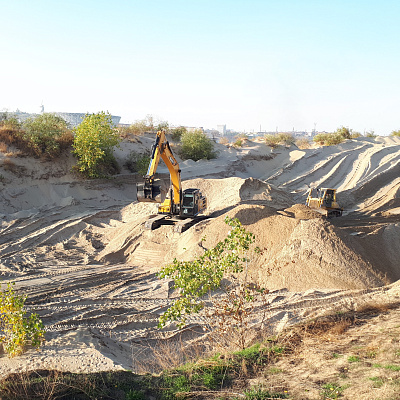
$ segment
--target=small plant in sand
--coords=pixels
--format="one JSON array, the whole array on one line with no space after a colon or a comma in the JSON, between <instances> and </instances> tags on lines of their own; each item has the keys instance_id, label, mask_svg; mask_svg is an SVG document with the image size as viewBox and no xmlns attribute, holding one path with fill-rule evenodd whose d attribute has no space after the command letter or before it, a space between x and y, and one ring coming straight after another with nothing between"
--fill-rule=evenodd
<instances>
[{"instance_id":1,"label":"small plant in sand","mask_svg":"<svg viewBox=\"0 0 400 400\"><path fill-rule=\"evenodd\" d=\"M6 353L11 357L17 356L23 353L25 349L28 345L38 348L44 341L44 327L42 322L39 318L37 314L32 314L26 318L26 312L23 308L26 300L26 296L16 294L13 288L14 283L7 283L7 290L0 292L0 340Z\"/></svg>"},{"instance_id":2,"label":"small plant in sand","mask_svg":"<svg viewBox=\"0 0 400 400\"><path fill-rule=\"evenodd\" d=\"M110 113L100 112L96 114L87 114L81 124L74 129L75 135L73 145L74 153L78 158L78 170L89 178L96 178L101 176L115 168L116 163L113 153L113 147L118 145L120 141L118 133L113 124Z\"/></svg>"},{"instance_id":3,"label":"small plant in sand","mask_svg":"<svg viewBox=\"0 0 400 400\"><path fill-rule=\"evenodd\" d=\"M203 255L192 261L179 261L175 258L173 263L164 267L159 274L160 278L174 278L174 288L179 290L179 297L169 309L160 317L159 324L160 329L171 322L177 322L179 327L183 327L190 314L199 312L206 307L204 297L209 294L211 306L205 310L211 327L221 334L237 347L245 348L250 340L251 334L248 326L249 318L253 311L257 301L265 301L265 296L269 291L248 282L247 269L250 253L259 253L260 249L254 246L255 237L253 233L247 232L238 219L226 217L224 222L232 228L226 238L214 247L206 250ZM210 294L217 289L222 289L225 294L221 297L215 298Z\"/></svg>"}]
</instances>

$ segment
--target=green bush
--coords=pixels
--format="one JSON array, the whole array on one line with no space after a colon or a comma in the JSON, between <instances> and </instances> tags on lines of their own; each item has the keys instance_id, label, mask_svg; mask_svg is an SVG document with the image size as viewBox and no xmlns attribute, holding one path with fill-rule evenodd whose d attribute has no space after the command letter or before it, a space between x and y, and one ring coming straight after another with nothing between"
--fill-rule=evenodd
<instances>
[{"instance_id":1,"label":"green bush","mask_svg":"<svg viewBox=\"0 0 400 400\"><path fill-rule=\"evenodd\" d=\"M23 353L25 349L28 345L38 348L44 340L44 327L42 322L36 314L32 314L28 317L24 317L26 313L23 309L27 296L17 295L13 288L14 283L8 283L6 291L0 293L0 340L6 353L11 357L17 356Z\"/></svg>"},{"instance_id":2,"label":"green bush","mask_svg":"<svg viewBox=\"0 0 400 400\"><path fill-rule=\"evenodd\" d=\"M280 144L283 144L289 146L295 143L295 140L292 134L286 133L279 133L277 136Z\"/></svg>"},{"instance_id":3,"label":"green bush","mask_svg":"<svg viewBox=\"0 0 400 400\"><path fill-rule=\"evenodd\" d=\"M336 145L342 143L345 139L340 134L334 133L321 133L314 136L313 141L321 145L329 146L332 145Z\"/></svg>"},{"instance_id":4,"label":"green bush","mask_svg":"<svg viewBox=\"0 0 400 400\"><path fill-rule=\"evenodd\" d=\"M113 152L113 147L119 144L120 140L118 133L113 124L109 113L100 112L96 114L87 114L81 124L74 129L75 135L73 144L74 152L78 159L77 165L80 172L90 178L95 178L111 172L117 168L116 161Z\"/></svg>"},{"instance_id":5,"label":"green bush","mask_svg":"<svg viewBox=\"0 0 400 400\"><path fill-rule=\"evenodd\" d=\"M264 138L266 145L272 148L274 148L278 146L280 141L278 136L273 134L268 134L264 136Z\"/></svg>"},{"instance_id":6,"label":"green bush","mask_svg":"<svg viewBox=\"0 0 400 400\"><path fill-rule=\"evenodd\" d=\"M341 127L337 129L337 130L333 133L341 136L345 139L350 139L351 137L352 129L350 129L346 127L341 126Z\"/></svg>"},{"instance_id":7,"label":"green bush","mask_svg":"<svg viewBox=\"0 0 400 400\"><path fill-rule=\"evenodd\" d=\"M125 166L128 168L130 172L136 172L142 175L145 175L148 169L149 164L151 159L150 154L149 152L142 153L138 153L134 151L131 151L127 158L125 162Z\"/></svg>"},{"instance_id":8,"label":"green bush","mask_svg":"<svg viewBox=\"0 0 400 400\"><path fill-rule=\"evenodd\" d=\"M291 145L295 143L295 140L292 134L284 133L281 133L277 134L268 134L264 136L264 138L266 145L272 148L276 148L279 144L286 145Z\"/></svg>"},{"instance_id":9,"label":"green bush","mask_svg":"<svg viewBox=\"0 0 400 400\"><path fill-rule=\"evenodd\" d=\"M17 118L11 114L7 112L3 112L1 113L0 114L0 127L17 130L21 128L21 125Z\"/></svg>"},{"instance_id":10,"label":"green bush","mask_svg":"<svg viewBox=\"0 0 400 400\"><path fill-rule=\"evenodd\" d=\"M391 132L391 136L396 136L400 137L400 130L396 130L398 131L393 131Z\"/></svg>"},{"instance_id":11,"label":"green bush","mask_svg":"<svg viewBox=\"0 0 400 400\"><path fill-rule=\"evenodd\" d=\"M185 127L181 126L179 127L173 128L171 131L172 139L175 141L179 141L184 133L187 133L187 129Z\"/></svg>"},{"instance_id":12,"label":"green bush","mask_svg":"<svg viewBox=\"0 0 400 400\"><path fill-rule=\"evenodd\" d=\"M197 130L193 132L184 132L181 137L181 145L180 154L183 159L191 159L195 161L202 159L208 159L216 158L217 154L214 150L214 145L213 141L206 136L201 130Z\"/></svg>"},{"instance_id":13,"label":"green bush","mask_svg":"<svg viewBox=\"0 0 400 400\"><path fill-rule=\"evenodd\" d=\"M72 142L72 135L65 120L57 115L50 113L43 113L34 118L30 118L24 122L23 127L24 131L22 137L25 142L27 147L31 149L32 153L38 157L42 157L53 158L59 155L62 150L69 147Z\"/></svg>"}]
</instances>

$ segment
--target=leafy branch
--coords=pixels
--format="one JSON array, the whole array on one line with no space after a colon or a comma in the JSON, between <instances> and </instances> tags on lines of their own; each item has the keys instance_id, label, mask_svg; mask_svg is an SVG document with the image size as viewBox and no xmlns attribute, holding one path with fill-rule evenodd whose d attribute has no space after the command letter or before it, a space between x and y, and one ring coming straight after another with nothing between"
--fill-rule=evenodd
<instances>
[{"instance_id":1,"label":"leafy branch","mask_svg":"<svg viewBox=\"0 0 400 400\"><path fill-rule=\"evenodd\" d=\"M247 324L246 319L253 309L254 302L261 296L265 296L269 291L247 282L247 268L250 252L260 253L260 249L253 246L255 239L255 235L245 229L237 218L233 219L226 216L225 221L231 228L226 238L211 249L206 249L203 255L192 261L181 261L174 259L173 263L164 267L159 274L159 278L169 278L174 280L174 289L179 289L179 297L159 319L159 327L161 328L172 322L177 322L179 327L184 326L188 316L193 313L197 313L205 307L204 296L219 288L224 289L225 297L212 305L211 319L219 326L220 331L226 331L232 328L238 330L243 339L244 329ZM232 273L237 277L246 269L244 279L239 280L239 285L222 285L223 278ZM241 348L245 340L240 340Z\"/></svg>"}]
</instances>

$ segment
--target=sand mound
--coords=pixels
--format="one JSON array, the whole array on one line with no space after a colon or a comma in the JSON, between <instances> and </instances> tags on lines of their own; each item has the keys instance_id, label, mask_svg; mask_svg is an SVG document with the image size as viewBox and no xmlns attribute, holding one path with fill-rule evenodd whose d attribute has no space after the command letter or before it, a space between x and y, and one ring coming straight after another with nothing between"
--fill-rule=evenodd
<instances>
[{"instance_id":1,"label":"sand mound","mask_svg":"<svg viewBox=\"0 0 400 400\"><path fill-rule=\"evenodd\" d=\"M225 215L239 219L245 227L256 235L256 243L263 251L262 255L255 256L251 263L250 272L255 281L272 289L285 287L291 290L304 290L319 287L341 289L358 289L382 285L380 274L351 247L351 237L347 234L339 231L329 222L322 219L319 214L305 209L305 206L297 205L286 210L287 215L280 215L276 209L265 205L241 204L218 217L203 221L182 234L174 234L170 226L164 226L154 231L145 231L139 221L129 223L123 228L118 228L118 232L100 254L98 259L104 262L128 262L156 268L169 262L176 258L189 260L202 253L202 238L206 237L205 247L211 247L226 237L229 228L224 222Z\"/></svg>"},{"instance_id":2,"label":"sand mound","mask_svg":"<svg viewBox=\"0 0 400 400\"><path fill-rule=\"evenodd\" d=\"M325 217L320 213L318 211L314 210L307 206L302 204L295 204L295 205L289 208L285 209L283 213L281 214L291 216L298 219L306 220L310 219L319 218L321 219Z\"/></svg>"},{"instance_id":3,"label":"sand mound","mask_svg":"<svg viewBox=\"0 0 400 400\"><path fill-rule=\"evenodd\" d=\"M195 179L184 181L183 186L184 189L191 187L198 188L207 196L208 206L208 212L219 210L233 206L241 202L248 202L255 201L260 204L264 204L277 209L285 208L293 204L293 200L289 194L271 184L268 184L258 179L250 178L245 179L236 177L221 179Z\"/></svg>"}]
</instances>

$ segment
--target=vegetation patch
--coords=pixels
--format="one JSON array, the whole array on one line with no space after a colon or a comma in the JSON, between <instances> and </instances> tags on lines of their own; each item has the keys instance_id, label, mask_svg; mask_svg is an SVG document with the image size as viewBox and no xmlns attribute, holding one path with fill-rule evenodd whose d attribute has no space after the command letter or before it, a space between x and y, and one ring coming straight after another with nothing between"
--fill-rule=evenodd
<instances>
[{"instance_id":1,"label":"vegetation patch","mask_svg":"<svg viewBox=\"0 0 400 400\"><path fill-rule=\"evenodd\" d=\"M16 294L13 287L15 283L8 283L6 291L0 291L0 341L5 351L10 357L14 357L23 353L28 345L37 348L44 342L44 326L38 315L33 313L28 318L24 309L24 305L26 300L26 296Z\"/></svg>"},{"instance_id":2,"label":"vegetation patch","mask_svg":"<svg viewBox=\"0 0 400 400\"><path fill-rule=\"evenodd\" d=\"M183 132L181 136L180 143L180 148L179 152L180 156L184 159L191 159L197 161L202 159L209 160L217 157L217 153L214 149L214 145L213 141L209 138L200 130L197 130L193 132Z\"/></svg>"},{"instance_id":3,"label":"vegetation patch","mask_svg":"<svg viewBox=\"0 0 400 400\"><path fill-rule=\"evenodd\" d=\"M74 129L75 134L73 143L74 153L78 159L77 168L82 174L89 178L99 178L119 171L113 152L113 147L118 145L120 141L119 135L112 122L111 115L108 113L101 112L96 114L87 115L79 126Z\"/></svg>"}]
</instances>

